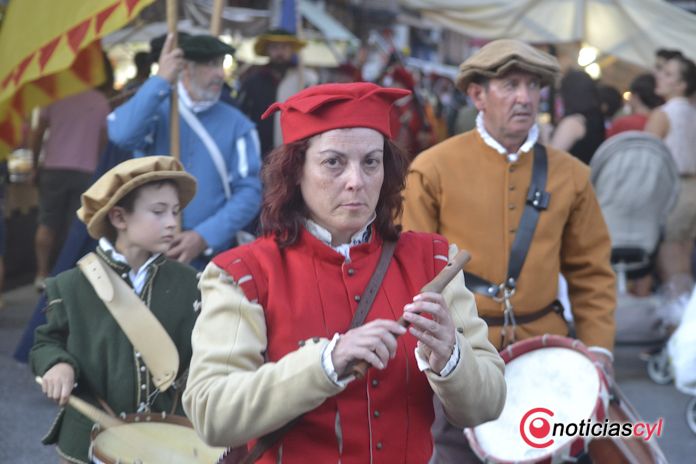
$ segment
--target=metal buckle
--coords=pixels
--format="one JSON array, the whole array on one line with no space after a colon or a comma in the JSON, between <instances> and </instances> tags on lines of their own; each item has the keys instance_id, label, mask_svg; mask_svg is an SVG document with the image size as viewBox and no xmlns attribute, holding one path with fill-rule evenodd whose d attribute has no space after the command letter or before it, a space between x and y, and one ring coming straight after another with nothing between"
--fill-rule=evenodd
<instances>
[{"instance_id":1,"label":"metal buckle","mask_svg":"<svg viewBox=\"0 0 696 464\"><path fill-rule=\"evenodd\" d=\"M503 324L501 332L501 346L504 348L516 341L515 330L517 325L511 301L512 296L514 295L516 290L514 284L515 284L514 279L509 279L506 283L500 285L499 288L498 293L502 292L502 297L495 297L494 301L502 302L504 306L503 311Z\"/></svg>"},{"instance_id":2,"label":"metal buckle","mask_svg":"<svg viewBox=\"0 0 696 464\"><path fill-rule=\"evenodd\" d=\"M509 280L498 285L489 287L490 298L499 303L511 299L515 293L516 289L514 283L514 279L509 279ZM495 293L492 291L495 290Z\"/></svg>"}]
</instances>

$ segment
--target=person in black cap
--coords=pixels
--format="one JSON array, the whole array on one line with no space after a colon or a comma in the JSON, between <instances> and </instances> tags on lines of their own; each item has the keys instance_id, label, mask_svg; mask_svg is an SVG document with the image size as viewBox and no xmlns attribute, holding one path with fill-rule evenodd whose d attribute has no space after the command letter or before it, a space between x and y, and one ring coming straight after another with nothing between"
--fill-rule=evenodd
<instances>
[{"instance_id":1,"label":"person in black cap","mask_svg":"<svg viewBox=\"0 0 696 464\"><path fill-rule=\"evenodd\" d=\"M226 55L234 53L234 48L209 35L198 35L182 38L180 48L173 47L173 36L168 36L162 48L157 74L149 78L132 98L108 116L109 139L123 149L133 151L135 156L170 154L170 87L177 84L179 99L181 161L187 171L195 176L200 186L199 191L183 213L182 232L178 234L167 254L171 258L202 268L212 255L231 246L237 232L255 217L259 209L261 197L259 142L254 124L238 110L219 101L224 82L223 60Z\"/></svg>"},{"instance_id":2,"label":"person in black cap","mask_svg":"<svg viewBox=\"0 0 696 464\"><path fill-rule=\"evenodd\" d=\"M242 76L239 95L240 109L256 123L259 132L262 155L265 155L274 148L281 145L283 141L280 133L278 116L261 121L261 116L270 105L276 101L284 101L289 97L302 89L318 82L316 74L305 70L302 76L295 65L295 54L305 46L307 43L284 29L273 29L257 38L254 47L256 55L269 57L269 62L265 65L252 68Z\"/></svg>"}]
</instances>

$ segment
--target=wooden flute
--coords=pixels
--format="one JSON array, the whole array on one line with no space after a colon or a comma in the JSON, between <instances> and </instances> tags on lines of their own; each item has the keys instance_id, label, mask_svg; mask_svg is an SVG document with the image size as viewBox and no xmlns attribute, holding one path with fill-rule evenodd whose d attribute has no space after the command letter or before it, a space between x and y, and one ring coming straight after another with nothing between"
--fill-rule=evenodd
<instances>
[{"instance_id":1,"label":"wooden flute","mask_svg":"<svg viewBox=\"0 0 696 464\"><path fill-rule=\"evenodd\" d=\"M441 293L447 285L463 268L471 258L470 254L464 250L460 250L457 254L438 274L435 278L428 283L421 289L420 293L429 292ZM357 362L347 370L359 380L364 377L369 366L367 361L362 360ZM402 317L397 322L402 326L406 328L411 324Z\"/></svg>"}]
</instances>

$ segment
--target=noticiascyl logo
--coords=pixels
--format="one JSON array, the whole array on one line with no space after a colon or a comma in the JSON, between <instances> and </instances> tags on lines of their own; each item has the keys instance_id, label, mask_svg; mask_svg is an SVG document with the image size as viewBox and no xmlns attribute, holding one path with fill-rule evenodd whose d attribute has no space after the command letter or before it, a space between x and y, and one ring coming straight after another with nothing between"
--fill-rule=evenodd
<instances>
[{"instance_id":1,"label":"noticiascyl logo","mask_svg":"<svg viewBox=\"0 0 696 464\"><path fill-rule=\"evenodd\" d=\"M551 435L551 423L549 418L554 416L553 412L546 408L538 407L529 410L521 419L519 427L522 439L530 446L534 448L546 448L550 446L554 443L553 439L544 440Z\"/></svg>"},{"instance_id":2,"label":"noticiascyl logo","mask_svg":"<svg viewBox=\"0 0 696 464\"><path fill-rule=\"evenodd\" d=\"M520 434L525 443L534 448L547 448L555 442L553 437L563 439L564 437L619 438L627 439L632 438L648 441L655 437L661 437L663 433L664 419L660 418L652 423L642 421L634 422L614 422L606 418L602 421L590 419L583 419L578 422L552 422L555 413L547 408L538 407L528 410L521 419L519 426Z\"/></svg>"}]
</instances>

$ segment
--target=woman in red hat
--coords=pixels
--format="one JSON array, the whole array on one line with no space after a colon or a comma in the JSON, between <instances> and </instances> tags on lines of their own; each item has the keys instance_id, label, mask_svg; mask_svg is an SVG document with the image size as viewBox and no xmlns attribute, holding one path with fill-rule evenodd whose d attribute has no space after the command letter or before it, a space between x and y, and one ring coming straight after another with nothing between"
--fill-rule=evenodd
<instances>
[{"instance_id":1,"label":"woman in red hat","mask_svg":"<svg viewBox=\"0 0 696 464\"><path fill-rule=\"evenodd\" d=\"M433 393L439 397L451 422L470 427L497 417L503 407L505 392L502 361L487 339L487 326L477 315L474 299L460 273L441 294L417 292L440 271L457 248L438 235L400 231L394 221L401 209L401 196L407 165L407 156L393 144L390 116L391 105L409 91L385 88L369 83L315 85L268 109L265 116L279 110L284 144L269 155L263 173L266 188L261 216L263 238L220 255L206 268L200 283L204 302L192 339L194 351L183 405L198 432L212 445L252 448L256 440L296 419L276 440L261 438L255 452L262 454L260 462L304 463L310 455L315 462L367 463L427 463L432 452ZM351 329L352 321L382 253L391 241L397 245L364 323ZM351 376L351 366L365 360L371 368L361 380ZM412 324L408 330L394 322L402 316Z\"/></svg>"}]
</instances>

